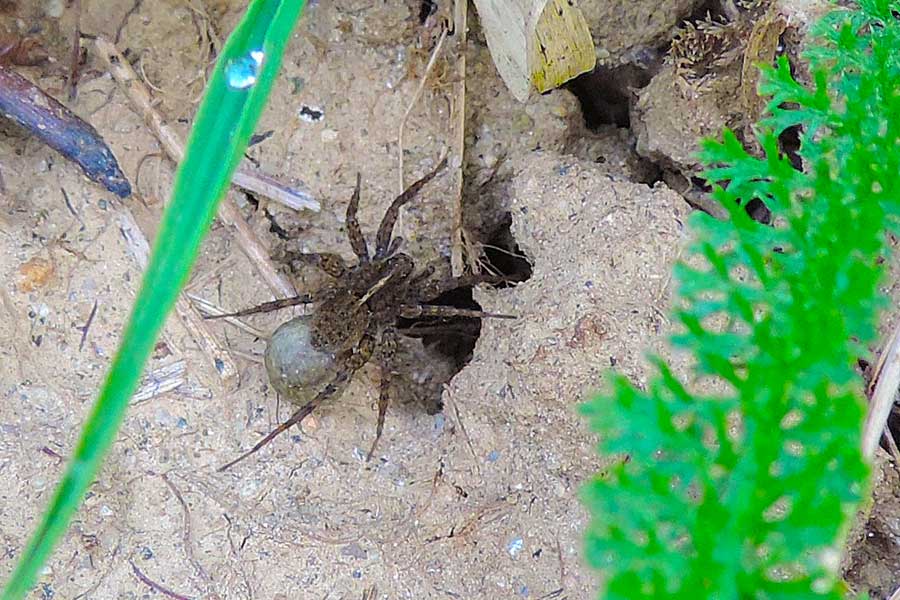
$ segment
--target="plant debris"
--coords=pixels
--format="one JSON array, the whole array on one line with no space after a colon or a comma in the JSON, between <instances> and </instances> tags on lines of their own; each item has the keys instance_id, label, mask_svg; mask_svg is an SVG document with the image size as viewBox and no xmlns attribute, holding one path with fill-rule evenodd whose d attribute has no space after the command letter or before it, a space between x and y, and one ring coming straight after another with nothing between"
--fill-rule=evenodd
<instances>
[{"instance_id":1,"label":"plant debris","mask_svg":"<svg viewBox=\"0 0 900 600\"><path fill-rule=\"evenodd\" d=\"M80 166L85 175L123 199L131 194L131 187L112 153L100 135L95 129L37 86L7 66L0 64L0 113L24 128L49 146Z\"/></svg>"}]
</instances>

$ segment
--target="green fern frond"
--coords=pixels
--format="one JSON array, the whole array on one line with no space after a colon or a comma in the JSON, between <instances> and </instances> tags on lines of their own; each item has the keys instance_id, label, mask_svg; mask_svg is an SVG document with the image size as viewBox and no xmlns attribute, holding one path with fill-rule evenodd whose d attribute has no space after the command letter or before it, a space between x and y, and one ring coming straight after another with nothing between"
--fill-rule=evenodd
<instances>
[{"instance_id":1,"label":"green fern frond","mask_svg":"<svg viewBox=\"0 0 900 600\"><path fill-rule=\"evenodd\" d=\"M845 531L866 489L868 470L860 449L864 404L855 364L875 337L878 313L886 301L878 292L889 231L898 231L900 180L900 2L865 0L854 10L835 9L816 27L817 45L807 53L814 84L808 89L795 81L785 58L765 71L760 92L771 97L766 118L759 125L762 159L751 155L728 130L720 141L705 141L702 154L715 195L731 216L725 223L696 214L690 264L678 265L679 299L675 316L683 332L672 337L673 345L694 355L696 378L714 376L726 384L720 397L695 393L661 361L646 391L637 390L623 377L615 377L611 391L583 407L600 437L600 452L623 459L585 489L585 500L593 516L587 538L587 558L603 574L604 598L757 598L761 599L842 598L838 566ZM801 125L801 172L779 151L777 138L786 128ZM744 207L754 198L764 201L774 214L771 228L751 220Z\"/></svg>"}]
</instances>

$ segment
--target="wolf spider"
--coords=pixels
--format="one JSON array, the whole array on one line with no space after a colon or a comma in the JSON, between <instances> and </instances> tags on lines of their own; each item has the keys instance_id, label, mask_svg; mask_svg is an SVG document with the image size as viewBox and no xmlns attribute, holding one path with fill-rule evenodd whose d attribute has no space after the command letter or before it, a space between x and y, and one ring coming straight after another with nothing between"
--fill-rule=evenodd
<instances>
[{"instance_id":1,"label":"wolf spider","mask_svg":"<svg viewBox=\"0 0 900 600\"><path fill-rule=\"evenodd\" d=\"M333 279L331 283L315 293L265 303L252 308L221 316L243 316L301 304L315 304L313 312L288 320L271 335L265 354L265 364L270 382L277 392L299 406L292 416L268 434L251 449L220 469L225 470L260 450L277 436L301 421L327 400L340 394L353 375L374 357L380 365L381 377L375 438L366 459L370 460L382 435L389 401L389 387L396 370L395 356L400 335L413 335L398 331L397 320L433 317L474 319L484 317L512 318L475 310L428 304L446 292L483 282L500 282L500 277L479 274L434 278L437 263L431 263L417 272L414 259L400 251L403 239L392 234L401 207L415 197L420 190L446 166L445 158L434 170L414 183L393 201L385 213L376 234L374 252L371 256L357 217L361 183L359 174L345 214L349 241L357 260L355 265L348 265L338 254L285 251L282 256L293 270L308 265L317 267Z\"/></svg>"}]
</instances>

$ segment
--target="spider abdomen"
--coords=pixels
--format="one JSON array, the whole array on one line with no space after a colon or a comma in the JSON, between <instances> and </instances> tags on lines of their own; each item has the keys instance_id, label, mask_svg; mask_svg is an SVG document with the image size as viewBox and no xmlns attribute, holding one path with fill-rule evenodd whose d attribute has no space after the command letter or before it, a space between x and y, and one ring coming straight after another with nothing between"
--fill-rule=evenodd
<instances>
[{"instance_id":1,"label":"spider abdomen","mask_svg":"<svg viewBox=\"0 0 900 600\"><path fill-rule=\"evenodd\" d=\"M312 341L311 316L303 315L284 322L272 335L268 343L265 354L265 364L270 382L277 392L293 403L302 406L310 402L326 385L334 380L339 368L335 354L316 347Z\"/></svg>"}]
</instances>

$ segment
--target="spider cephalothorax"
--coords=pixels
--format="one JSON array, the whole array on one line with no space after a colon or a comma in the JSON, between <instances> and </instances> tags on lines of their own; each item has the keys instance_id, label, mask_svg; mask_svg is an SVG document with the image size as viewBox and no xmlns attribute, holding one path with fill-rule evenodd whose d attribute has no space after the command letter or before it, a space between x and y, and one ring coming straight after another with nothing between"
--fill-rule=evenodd
<instances>
[{"instance_id":1,"label":"spider cephalothorax","mask_svg":"<svg viewBox=\"0 0 900 600\"><path fill-rule=\"evenodd\" d=\"M372 456L383 429L398 342L397 319L423 317L478 318L489 315L480 311L426 304L447 291L498 278L480 275L434 277L437 265L430 264L419 270L410 256L400 251L402 239L392 234L401 207L415 196L446 164L445 159L430 173L412 185L391 203L378 228L372 254L362 233L357 217L360 194L360 177L347 209L346 221L349 240L357 262L349 266L338 254L285 251L281 256L294 270L308 265L317 267L331 277L331 283L315 293L267 303L254 308L224 316L239 316L301 304L313 304L312 312L292 319L281 325L270 338L265 355L266 367L271 385L299 408L290 418L266 436L249 451L221 469L226 469L258 450L278 435L306 417L326 400L339 394L355 373L374 357L381 369L376 436L368 456Z\"/></svg>"}]
</instances>

